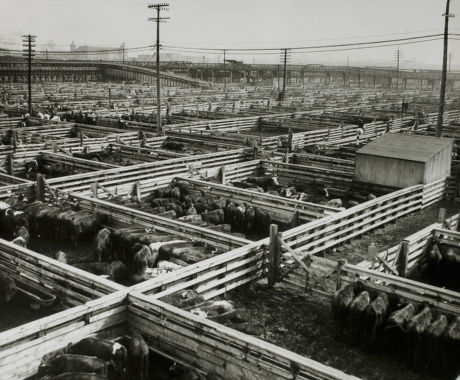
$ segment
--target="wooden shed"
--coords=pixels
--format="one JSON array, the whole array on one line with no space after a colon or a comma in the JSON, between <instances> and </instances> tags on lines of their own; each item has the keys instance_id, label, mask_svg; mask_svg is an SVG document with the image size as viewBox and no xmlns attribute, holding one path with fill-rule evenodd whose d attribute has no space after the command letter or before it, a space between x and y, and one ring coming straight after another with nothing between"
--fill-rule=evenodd
<instances>
[{"instance_id":1,"label":"wooden shed","mask_svg":"<svg viewBox=\"0 0 460 380\"><path fill-rule=\"evenodd\" d=\"M354 180L361 183L379 184L385 186L401 188L418 184L424 184L432 182L450 175L452 148L453 150L453 139L441 138L394 133L387 133L360 149L356 153L356 158Z\"/></svg>"}]
</instances>

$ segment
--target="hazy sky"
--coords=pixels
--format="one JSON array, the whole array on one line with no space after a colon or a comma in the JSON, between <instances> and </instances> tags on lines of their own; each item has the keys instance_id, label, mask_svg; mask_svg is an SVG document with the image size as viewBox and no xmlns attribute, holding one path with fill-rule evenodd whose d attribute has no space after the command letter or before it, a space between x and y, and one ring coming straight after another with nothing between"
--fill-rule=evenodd
<instances>
[{"instance_id":1,"label":"hazy sky","mask_svg":"<svg viewBox=\"0 0 460 380\"><path fill-rule=\"evenodd\" d=\"M443 31L444 0L184 0L170 0L170 10L162 13L172 19L161 25L161 44L174 46L232 48L241 47L290 47L388 39L438 33ZM78 44L118 46L124 41L128 48L151 44L155 38L155 24L146 20L153 15L153 10L147 8L148 2L143 0L0 0L0 47L19 48L21 34L37 34L37 44L55 41L57 49L67 49L72 39ZM322 53L292 54L292 61L310 63L335 62L345 64L349 56L350 65L362 62L393 63L396 46L382 48ZM413 60L432 65L440 65L442 53L442 40L425 43L399 46L403 53L402 67L411 65ZM242 59L249 62L279 61L278 55L237 55L230 52L227 58ZM460 0L451 0L451 12L458 16L450 19L450 33L460 33ZM458 40L449 42L453 68L460 68L460 36L456 36Z\"/></svg>"}]
</instances>

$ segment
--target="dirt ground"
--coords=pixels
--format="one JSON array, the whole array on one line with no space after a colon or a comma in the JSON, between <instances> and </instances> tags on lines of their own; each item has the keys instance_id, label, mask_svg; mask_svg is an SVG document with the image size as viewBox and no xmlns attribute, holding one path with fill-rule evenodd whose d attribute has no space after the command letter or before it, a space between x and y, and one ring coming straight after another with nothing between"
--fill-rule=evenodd
<instances>
[{"instance_id":1,"label":"dirt ground","mask_svg":"<svg viewBox=\"0 0 460 380\"><path fill-rule=\"evenodd\" d=\"M313 294L296 294L284 288L284 285L279 285L270 290L264 285L256 284L246 287L239 288L227 294L227 297L235 302L236 307L250 311L250 324L265 326L265 336L259 337L267 341L347 373L366 380L433 380L434 378L425 374L415 372L406 367L403 362L375 353L371 353L335 340L335 324L332 317L330 302L327 298Z\"/></svg>"},{"instance_id":2,"label":"dirt ground","mask_svg":"<svg viewBox=\"0 0 460 380\"><path fill-rule=\"evenodd\" d=\"M436 222L438 218L438 212L440 208L445 208L449 217L460 212L460 204L447 201L443 201L427 208L419 212L412 213L396 221L369 233L360 238L355 239L326 253L325 257L329 259L336 260L342 258L346 258L349 263L355 264L367 258L367 253L369 245L373 242L376 244L379 252L396 245L410 235Z\"/></svg>"}]
</instances>

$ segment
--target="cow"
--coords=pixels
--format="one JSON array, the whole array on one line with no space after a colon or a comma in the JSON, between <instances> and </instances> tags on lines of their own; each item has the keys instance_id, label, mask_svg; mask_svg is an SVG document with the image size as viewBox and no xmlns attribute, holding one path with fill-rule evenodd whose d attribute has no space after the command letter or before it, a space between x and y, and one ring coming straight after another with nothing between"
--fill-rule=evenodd
<instances>
[{"instance_id":1,"label":"cow","mask_svg":"<svg viewBox=\"0 0 460 380\"><path fill-rule=\"evenodd\" d=\"M14 231L13 236L15 237L15 241L17 239L23 239L24 243L24 247L27 247L29 243L30 239L30 235L28 229L24 226L17 226Z\"/></svg>"},{"instance_id":2,"label":"cow","mask_svg":"<svg viewBox=\"0 0 460 380\"><path fill-rule=\"evenodd\" d=\"M408 320L415 315L416 310L414 304L409 302L404 306L390 314L385 327L382 332L383 342L386 351L393 354L396 357L404 357L404 350L406 339L406 325Z\"/></svg>"},{"instance_id":3,"label":"cow","mask_svg":"<svg viewBox=\"0 0 460 380\"><path fill-rule=\"evenodd\" d=\"M421 359L421 352L422 342L425 338L425 331L431 323L432 317L431 309L427 304L423 304L420 311L408 320L407 325L407 333L406 346L407 348L406 359L409 365L415 368L421 365L420 357Z\"/></svg>"},{"instance_id":4,"label":"cow","mask_svg":"<svg viewBox=\"0 0 460 380\"><path fill-rule=\"evenodd\" d=\"M4 273L0 273L0 305L4 303L10 302L16 293L17 290L15 282L11 277Z\"/></svg>"},{"instance_id":5,"label":"cow","mask_svg":"<svg viewBox=\"0 0 460 380\"><path fill-rule=\"evenodd\" d=\"M364 311L364 323L363 327L366 340L368 347L373 347L376 340L377 334L384 324L387 318L389 310L389 302L387 294L381 291L374 300L369 303L366 307Z\"/></svg>"},{"instance_id":6,"label":"cow","mask_svg":"<svg viewBox=\"0 0 460 380\"><path fill-rule=\"evenodd\" d=\"M149 348L147 344L141 335L136 331L127 346L127 356L128 360L127 373L129 379L144 380L149 380Z\"/></svg>"},{"instance_id":7,"label":"cow","mask_svg":"<svg viewBox=\"0 0 460 380\"><path fill-rule=\"evenodd\" d=\"M277 177L263 176L259 177L253 176L249 176L246 181L251 184L261 187L265 190L274 187L279 187L280 185L277 179Z\"/></svg>"},{"instance_id":8,"label":"cow","mask_svg":"<svg viewBox=\"0 0 460 380\"><path fill-rule=\"evenodd\" d=\"M260 233L267 234L269 230L270 224L272 223L272 219L271 215L267 212L266 211L255 208L255 230Z\"/></svg>"},{"instance_id":9,"label":"cow","mask_svg":"<svg viewBox=\"0 0 460 380\"><path fill-rule=\"evenodd\" d=\"M113 249L111 235L111 231L107 228L103 228L95 235L95 242L96 246L95 251L95 258L99 261L109 261L113 259L113 255L112 251Z\"/></svg>"},{"instance_id":10,"label":"cow","mask_svg":"<svg viewBox=\"0 0 460 380\"><path fill-rule=\"evenodd\" d=\"M347 334L345 330L348 314L348 308L357 293L362 291L365 289L362 282L358 281L358 282L345 285L345 286L335 292L332 298L331 304L333 317L336 323L337 328L336 333L336 338L339 340L343 339Z\"/></svg>"},{"instance_id":11,"label":"cow","mask_svg":"<svg viewBox=\"0 0 460 380\"><path fill-rule=\"evenodd\" d=\"M428 278L428 281L434 284L438 284L442 279L442 263L443 257L440 251L438 244L434 243L427 249L427 253L425 258L425 262L422 266L422 272L426 274Z\"/></svg>"},{"instance_id":12,"label":"cow","mask_svg":"<svg viewBox=\"0 0 460 380\"><path fill-rule=\"evenodd\" d=\"M240 230L244 230L245 219L246 209L246 204L242 203L237 206L236 209L234 221L234 227L235 227Z\"/></svg>"},{"instance_id":13,"label":"cow","mask_svg":"<svg viewBox=\"0 0 460 380\"><path fill-rule=\"evenodd\" d=\"M182 143L168 140L164 142L162 146L164 149L173 150L177 150L175 151L181 150L185 150L185 145Z\"/></svg>"},{"instance_id":14,"label":"cow","mask_svg":"<svg viewBox=\"0 0 460 380\"><path fill-rule=\"evenodd\" d=\"M363 344L365 341L365 332L363 328L365 320L365 315L364 311L370 302L370 295L368 291L364 290L357 295L350 303L348 307L346 320L345 325L345 332L348 336L349 342L353 344Z\"/></svg>"},{"instance_id":15,"label":"cow","mask_svg":"<svg viewBox=\"0 0 460 380\"><path fill-rule=\"evenodd\" d=\"M447 246L441 251L442 257L441 268L442 276L444 280L444 284L448 287L454 289L458 289L460 286L460 273L459 275L460 267L460 257L459 250L456 248Z\"/></svg>"},{"instance_id":16,"label":"cow","mask_svg":"<svg viewBox=\"0 0 460 380\"><path fill-rule=\"evenodd\" d=\"M455 378L460 372L460 360L459 362L460 354L460 316L456 316L448 326L443 336L444 352L444 367L443 374L448 378Z\"/></svg>"},{"instance_id":17,"label":"cow","mask_svg":"<svg viewBox=\"0 0 460 380\"><path fill-rule=\"evenodd\" d=\"M210 211L209 212L201 213L201 216L203 220L204 221L211 224L216 225L224 223L224 212L221 208L216 210Z\"/></svg>"},{"instance_id":18,"label":"cow","mask_svg":"<svg viewBox=\"0 0 460 380\"><path fill-rule=\"evenodd\" d=\"M236 205L232 202L228 202L225 208L224 213L224 222L233 226L235 226L236 212Z\"/></svg>"},{"instance_id":19,"label":"cow","mask_svg":"<svg viewBox=\"0 0 460 380\"><path fill-rule=\"evenodd\" d=\"M141 244L136 244L137 251L134 256L133 259L132 272L137 274L145 272L146 268L154 268L159 258L159 253L151 250L149 246Z\"/></svg>"},{"instance_id":20,"label":"cow","mask_svg":"<svg viewBox=\"0 0 460 380\"><path fill-rule=\"evenodd\" d=\"M119 343L93 337L87 337L74 344L69 345L64 351L69 354L95 356L100 359L111 363L116 372L121 374L125 373L127 361L127 351L125 347Z\"/></svg>"},{"instance_id":21,"label":"cow","mask_svg":"<svg viewBox=\"0 0 460 380\"><path fill-rule=\"evenodd\" d=\"M175 204L181 207L182 207L183 203L178 200L174 198L154 198L156 199L152 199L151 203L152 207L166 206L168 205Z\"/></svg>"},{"instance_id":22,"label":"cow","mask_svg":"<svg viewBox=\"0 0 460 380\"><path fill-rule=\"evenodd\" d=\"M0 230L2 238L7 240L11 240L18 236L19 229L22 227L28 229L29 223L29 219L27 214L22 211L16 211L11 208L7 208L0 211Z\"/></svg>"},{"instance_id":23,"label":"cow","mask_svg":"<svg viewBox=\"0 0 460 380\"><path fill-rule=\"evenodd\" d=\"M37 373L37 377L41 377L45 375L51 375L56 376L64 373L75 372L92 373L107 376L107 363L99 358L92 356L68 354L61 354L41 364L40 365Z\"/></svg>"},{"instance_id":24,"label":"cow","mask_svg":"<svg viewBox=\"0 0 460 380\"><path fill-rule=\"evenodd\" d=\"M110 279L118 283L123 285L127 285L129 280L129 271L125 264L120 261L117 260L110 263L109 269L108 272L109 279Z\"/></svg>"},{"instance_id":25,"label":"cow","mask_svg":"<svg viewBox=\"0 0 460 380\"><path fill-rule=\"evenodd\" d=\"M448 322L446 316L440 313L431 323L426 330L424 336L421 349L422 354L421 357L421 362L424 363L424 367L432 374L440 374L443 368L442 363L443 362L442 337L447 327Z\"/></svg>"},{"instance_id":26,"label":"cow","mask_svg":"<svg viewBox=\"0 0 460 380\"><path fill-rule=\"evenodd\" d=\"M253 232L255 229L255 214L256 216L255 208L251 206L247 206L244 218L244 230L248 232Z\"/></svg>"},{"instance_id":27,"label":"cow","mask_svg":"<svg viewBox=\"0 0 460 380\"><path fill-rule=\"evenodd\" d=\"M185 216L197 215L197 211L193 204L191 204L190 207L187 208L185 212Z\"/></svg>"}]
</instances>

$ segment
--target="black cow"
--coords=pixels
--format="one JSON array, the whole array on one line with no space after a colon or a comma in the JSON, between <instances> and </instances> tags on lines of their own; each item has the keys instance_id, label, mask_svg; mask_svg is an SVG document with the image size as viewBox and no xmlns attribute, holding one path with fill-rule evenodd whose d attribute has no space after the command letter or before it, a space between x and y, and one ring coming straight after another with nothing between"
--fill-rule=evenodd
<instances>
[{"instance_id":1,"label":"black cow","mask_svg":"<svg viewBox=\"0 0 460 380\"><path fill-rule=\"evenodd\" d=\"M105 376L107 373L107 363L99 358L91 356L68 354L61 354L41 364L39 367L37 375L39 377L46 375L57 375L70 372L78 372L99 374Z\"/></svg>"},{"instance_id":2,"label":"black cow","mask_svg":"<svg viewBox=\"0 0 460 380\"><path fill-rule=\"evenodd\" d=\"M20 235L16 235L21 227L25 227L27 230L29 223L27 214L22 211L16 211L11 208L8 208L0 211L0 227L1 237L7 240L11 240Z\"/></svg>"},{"instance_id":3,"label":"black cow","mask_svg":"<svg viewBox=\"0 0 460 380\"><path fill-rule=\"evenodd\" d=\"M386 293L380 292L376 298L371 302L367 306L364 311L364 324L363 328L365 331L365 336L368 346L369 347L373 347L376 340L376 337L380 329L386 321L388 315L389 309L389 302L388 297Z\"/></svg>"},{"instance_id":4,"label":"black cow","mask_svg":"<svg viewBox=\"0 0 460 380\"><path fill-rule=\"evenodd\" d=\"M348 338L350 343L355 344L361 344L365 342L365 332L363 328L365 324L365 315L364 311L370 302L370 296L368 291L364 290L355 297L351 302L348 307L346 322L345 326L346 334L348 331Z\"/></svg>"},{"instance_id":5,"label":"black cow","mask_svg":"<svg viewBox=\"0 0 460 380\"><path fill-rule=\"evenodd\" d=\"M65 353L80 355L95 356L100 359L111 363L116 372L121 373L125 373L127 361L127 351L124 346L116 342L115 343L108 340L100 339L93 337L89 337L83 339L76 343L69 346L65 349Z\"/></svg>"},{"instance_id":6,"label":"black cow","mask_svg":"<svg viewBox=\"0 0 460 380\"><path fill-rule=\"evenodd\" d=\"M129 379L144 380L149 380L149 349L147 344L143 338L140 334L136 332L133 336L128 345L128 362L127 373Z\"/></svg>"},{"instance_id":7,"label":"black cow","mask_svg":"<svg viewBox=\"0 0 460 380\"><path fill-rule=\"evenodd\" d=\"M407 338L406 345L407 349L406 358L409 365L415 368L421 366L422 346L422 342L425 338L424 333L431 323L432 317L431 308L427 305L423 305L418 313L409 319L407 323Z\"/></svg>"},{"instance_id":8,"label":"black cow","mask_svg":"<svg viewBox=\"0 0 460 380\"><path fill-rule=\"evenodd\" d=\"M425 332L421 350L422 354L421 359L421 363L424 363L423 367L433 374L438 374L442 372L443 368L442 363L444 359L442 337L447 327L448 322L446 316L441 313L428 327Z\"/></svg>"},{"instance_id":9,"label":"black cow","mask_svg":"<svg viewBox=\"0 0 460 380\"><path fill-rule=\"evenodd\" d=\"M113 258L113 249L111 235L111 231L107 228L103 228L96 234L95 239L96 246L95 253L95 258L99 261L111 261Z\"/></svg>"},{"instance_id":10,"label":"black cow","mask_svg":"<svg viewBox=\"0 0 460 380\"><path fill-rule=\"evenodd\" d=\"M17 290L15 282L11 277L3 273L0 273L0 305L7 302L10 302L11 300L14 296Z\"/></svg>"},{"instance_id":11,"label":"black cow","mask_svg":"<svg viewBox=\"0 0 460 380\"><path fill-rule=\"evenodd\" d=\"M387 321L387 326L382 330L383 344L385 348L385 351L397 357L404 357L405 353L406 331L406 326L407 322L416 312L415 306L411 303L407 303L405 306L391 313Z\"/></svg>"},{"instance_id":12,"label":"black cow","mask_svg":"<svg viewBox=\"0 0 460 380\"><path fill-rule=\"evenodd\" d=\"M346 336L345 328L346 322L348 315L348 308L350 304L353 300L356 294L364 290L365 290L364 285L359 280L358 282L345 285L345 286L335 292L332 298L331 304L333 317L336 322L337 329L336 330L336 338L340 340Z\"/></svg>"},{"instance_id":13,"label":"black cow","mask_svg":"<svg viewBox=\"0 0 460 380\"><path fill-rule=\"evenodd\" d=\"M272 218L270 214L268 212L255 208L255 228L257 232L265 234L268 234L269 229L272 222Z\"/></svg>"},{"instance_id":14,"label":"black cow","mask_svg":"<svg viewBox=\"0 0 460 380\"><path fill-rule=\"evenodd\" d=\"M445 349L444 356L444 369L443 374L448 378L455 378L460 372L460 316L458 316L450 323L445 332L443 337L444 349Z\"/></svg>"}]
</instances>

